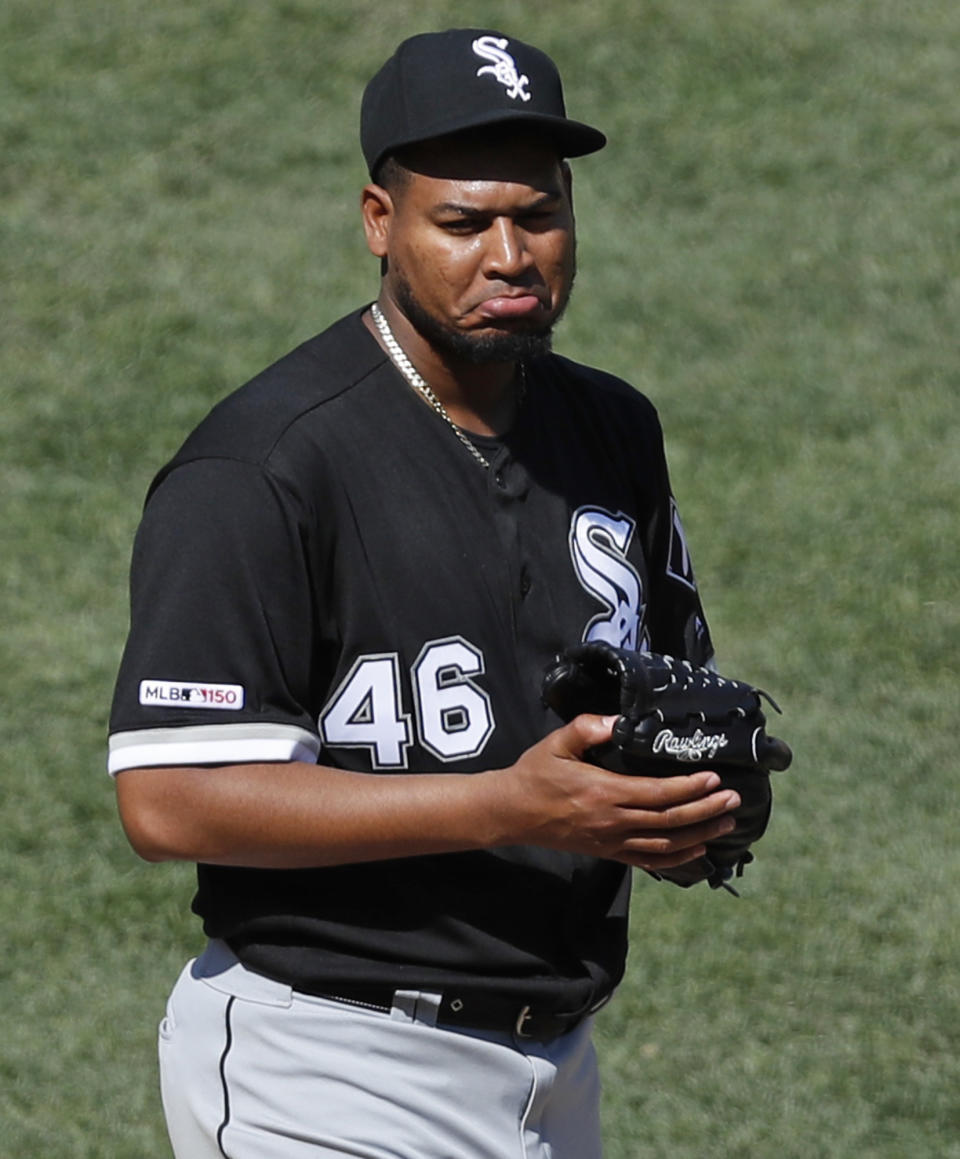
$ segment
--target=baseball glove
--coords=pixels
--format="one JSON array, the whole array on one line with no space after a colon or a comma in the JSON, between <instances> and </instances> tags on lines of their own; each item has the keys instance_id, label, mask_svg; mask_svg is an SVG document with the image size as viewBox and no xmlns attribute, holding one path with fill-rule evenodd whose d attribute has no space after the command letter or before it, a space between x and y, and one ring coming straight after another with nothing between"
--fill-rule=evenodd
<instances>
[{"instance_id":1,"label":"baseball glove","mask_svg":"<svg viewBox=\"0 0 960 1159\"><path fill-rule=\"evenodd\" d=\"M778 713L780 708L762 690L666 655L627 651L599 641L576 645L561 653L545 672L542 689L544 702L566 722L583 712L618 716L610 741L587 751L584 759L615 772L643 776L673 776L708 768L721 776L723 787L737 791L742 803L733 814L737 824L730 833L708 842L705 857L652 875L687 887L705 879L713 889L722 887L736 894L729 880L754 858L749 847L764 834L773 804L768 771L787 769L793 757L788 745L766 733L761 701L765 698Z\"/></svg>"}]
</instances>

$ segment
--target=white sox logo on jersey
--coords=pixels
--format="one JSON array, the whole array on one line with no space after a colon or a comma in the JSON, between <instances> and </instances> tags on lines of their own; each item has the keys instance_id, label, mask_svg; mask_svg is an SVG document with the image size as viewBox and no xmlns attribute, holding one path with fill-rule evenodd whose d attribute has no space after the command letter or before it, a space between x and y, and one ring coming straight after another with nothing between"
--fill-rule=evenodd
<instances>
[{"instance_id":1,"label":"white sox logo on jersey","mask_svg":"<svg viewBox=\"0 0 960 1159\"><path fill-rule=\"evenodd\" d=\"M506 88L508 97L528 102L533 96L525 90L530 79L525 75L520 75L513 57L505 50L509 42L506 38L498 38L491 36L483 36L474 41L472 45L473 52L481 58L493 62L477 70L477 76L489 74Z\"/></svg>"},{"instance_id":2,"label":"white sox logo on jersey","mask_svg":"<svg viewBox=\"0 0 960 1159\"><path fill-rule=\"evenodd\" d=\"M609 609L590 620L582 636L584 642L601 640L621 648L637 650L642 644L641 631L644 612L642 579L626 556L635 530L635 522L621 513L615 514L598 507L581 507L574 512L571 520L569 544L575 570L581 586Z\"/></svg>"}]
</instances>

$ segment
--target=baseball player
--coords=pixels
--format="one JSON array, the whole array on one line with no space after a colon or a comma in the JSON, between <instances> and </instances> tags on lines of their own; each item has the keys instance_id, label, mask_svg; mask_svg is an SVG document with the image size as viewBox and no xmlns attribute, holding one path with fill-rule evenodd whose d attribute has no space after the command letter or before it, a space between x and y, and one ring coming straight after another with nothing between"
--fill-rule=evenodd
<instances>
[{"instance_id":1,"label":"baseball player","mask_svg":"<svg viewBox=\"0 0 960 1159\"><path fill-rule=\"evenodd\" d=\"M614 717L580 715L564 726L540 698L542 670L565 644L595 639L707 661L712 651L651 405L624 382L551 353L550 334L569 297L575 269L569 158L596 152L606 141L600 131L567 117L557 67L539 50L494 31L457 29L408 39L366 86L360 138L372 180L362 192L362 227L382 273L378 297L287 355L217 406L152 483L133 553L131 627L113 702L109 763L131 844L147 860L183 859L199 864L195 909L209 942L176 983L160 1031L162 1095L173 1148L179 1159L352 1156L404 1159L596 1159L600 1154L597 1070L589 1033L594 1012L608 1000L624 971L630 867L663 870L700 858L708 841L730 830L739 799L710 771L663 779L618 776L583 761L584 750L609 738Z\"/></svg>"}]
</instances>

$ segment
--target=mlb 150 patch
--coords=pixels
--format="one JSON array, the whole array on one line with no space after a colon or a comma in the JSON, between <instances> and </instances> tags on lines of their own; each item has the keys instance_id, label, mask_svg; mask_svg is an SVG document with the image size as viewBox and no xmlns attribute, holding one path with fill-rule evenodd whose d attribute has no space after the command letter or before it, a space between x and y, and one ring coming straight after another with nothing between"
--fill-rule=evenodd
<instances>
[{"instance_id":1,"label":"mlb 150 patch","mask_svg":"<svg viewBox=\"0 0 960 1159\"><path fill-rule=\"evenodd\" d=\"M184 707L230 710L240 710L244 703L244 687L239 685L157 680L141 680L139 687L139 700L141 705L161 707Z\"/></svg>"}]
</instances>

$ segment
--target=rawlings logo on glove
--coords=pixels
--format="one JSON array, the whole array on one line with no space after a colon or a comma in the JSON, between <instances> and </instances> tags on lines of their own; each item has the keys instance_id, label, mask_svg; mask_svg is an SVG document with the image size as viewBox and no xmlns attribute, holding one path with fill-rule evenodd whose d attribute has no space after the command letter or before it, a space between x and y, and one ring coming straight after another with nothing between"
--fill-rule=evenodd
<instances>
[{"instance_id":1,"label":"rawlings logo on glove","mask_svg":"<svg viewBox=\"0 0 960 1159\"><path fill-rule=\"evenodd\" d=\"M669 656L627 651L599 641L574 646L559 655L543 676L543 700L566 722L583 713L619 716L609 742L588 751L585 759L617 773L647 776L677 776L704 768L717 772L724 787L736 790L742 805L733 813L737 825L731 833L707 843L707 856L656 875L686 887L706 879L713 888L723 887L735 893L728 880L754 858L749 847L764 834L773 804L768 771L787 769L793 757L789 746L766 732L762 698L779 712L771 697L752 686Z\"/></svg>"},{"instance_id":2,"label":"rawlings logo on glove","mask_svg":"<svg viewBox=\"0 0 960 1159\"><path fill-rule=\"evenodd\" d=\"M652 751L655 754L663 753L680 761L701 761L705 756L713 758L719 750L727 746L729 738L723 733L704 735L698 727L693 735L688 737L678 737L669 729L662 729L653 740Z\"/></svg>"}]
</instances>

